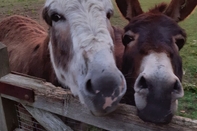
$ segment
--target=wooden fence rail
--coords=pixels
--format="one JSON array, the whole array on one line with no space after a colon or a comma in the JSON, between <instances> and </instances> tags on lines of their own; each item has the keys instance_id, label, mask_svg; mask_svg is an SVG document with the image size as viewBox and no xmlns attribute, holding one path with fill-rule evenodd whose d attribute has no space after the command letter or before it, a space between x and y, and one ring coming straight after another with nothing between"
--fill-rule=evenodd
<instances>
[{"instance_id":1,"label":"wooden fence rail","mask_svg":"<svg viewBox=\"0 0 197 131\"><path fill-rule=\"evenodd\" d=\"M69 90L66 90L59 87L56 87L49 83L43 80L27 76L15 74L9 72L7 55L6 48L0 44L0 90L2 85L15 90L25 89L33 92L33 96L27 94L29 93L20 94L20 97L16 94L11 95L7 94L4 89L4 93L0 93L0 131L11 131L13 126L8 124L18 123L13 121L13 119L9 120L7 116L11 116L6 114L6 112L12 109L5 109L5 105L3 101L7 99L11 100L15 102L21 103L25 108L45 129L49 131L72 131L72 129L63 123L55 114L57 114L69 118L107 130L114 131L158 131L162 130L171 131L197 131L197 120L193 120L188 118L184 118L179 116L175 116L170 124L166 125L157 125L150 123L144 122L138 118L137 113L135 107L128 105L120 104L117 110L110 114L104 117L96 117L92 115L89 111L84 105L80 104L79 100L73 96Z\"/></svg>"}]
</instances>

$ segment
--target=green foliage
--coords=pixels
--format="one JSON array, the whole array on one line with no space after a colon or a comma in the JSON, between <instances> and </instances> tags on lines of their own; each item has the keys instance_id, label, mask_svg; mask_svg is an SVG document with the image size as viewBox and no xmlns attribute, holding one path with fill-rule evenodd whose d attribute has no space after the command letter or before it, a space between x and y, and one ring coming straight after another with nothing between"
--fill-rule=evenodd
<instances>
[{"instance_id":1,"label":"green foliage","mask_svg":"<svg viewBox=\"0 0 197 131\"><path fill-rule=\"evenodd\" d=\"M190 91L186 90L185 91L185 96L179 100L179 106L177 114L178 115L191 118L193 119L197 119L197 110L196 112L197 108L197 99L196 90L194 91L188 90Z\"/></svg>"},{"instance_id":2,"label":"green foliage","mask_svg":"<svg viewBox=\"0 0 197 131\"><path fill-rule=\"evenodd\" d=\"M35 5L41 5L43 4L45 0L0 0L0 17L2 14L8 16L12 15L17 14L25 15L24 9L26 11L31 10L35 10L33 9L38 7Z\"/></svg>"},{"instance_id":3,"label":"green foliage","mask_svg":"<svg viewBox=\"0 0 197 131\"><path fill-rule=\"evenodd\" d=\"M183 85L185 92L185 96L180 100L179 105L179 112L178 114L182 116L189 117L195 119L197 119L197 105L195 104L193 104L197 102L197 25L196 27L197 19L197 9L195 9L195 11L184 21L180 23L180 26L185 29L185 30L187 34L187 40L186 44L181 51L181 57L182 55L184 74L183 81ZM181 111L182 109L182 113Z\"/></svg>"}]
</instances>

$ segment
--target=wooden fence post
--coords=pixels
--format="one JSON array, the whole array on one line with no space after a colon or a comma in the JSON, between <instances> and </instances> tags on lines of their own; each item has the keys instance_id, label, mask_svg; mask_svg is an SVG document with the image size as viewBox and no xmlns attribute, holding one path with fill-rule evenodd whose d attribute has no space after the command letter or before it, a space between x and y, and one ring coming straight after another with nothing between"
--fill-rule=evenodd
<instances>
[{"instance_id":1,"label":"wooden fence post","mask_svg":"<svg viewBox=\"0 0 197 131\"><path fill-rule=\"evenodd\" d=\"M7 50L6 46L1 43L0 44L0 78L9 73L10 72L9 69L9 62ZM0 126L1 124L0 129L0 131L8 131L7 125L6 122L5 114L3 106L3 100L1 96L1 93L0 96Z\"/></svg>"},{"instance_id":2,"label":"wooden fence post","mask_svg":"<svg viewBox=\"0 0 197 131\"><path fill-rule=\"evenodd\" d=\"M5 115L3 108L2 98L0 94L0 123L1 127L0 125L0 131L8 131L6 124L6 121L5 117L4 113Z\"/></svg>"},{"instance_id":3,"label":"wooden fence post","mask_svg":"<svg viewBox=\"0 0 197 131\"><path fill-rule=\"evenodd\" d=\"M10 72L9 65L9 60L7 51L7 47L1 43L0 44L0 77L2 77Z\"/></svg>"}]
</instances>

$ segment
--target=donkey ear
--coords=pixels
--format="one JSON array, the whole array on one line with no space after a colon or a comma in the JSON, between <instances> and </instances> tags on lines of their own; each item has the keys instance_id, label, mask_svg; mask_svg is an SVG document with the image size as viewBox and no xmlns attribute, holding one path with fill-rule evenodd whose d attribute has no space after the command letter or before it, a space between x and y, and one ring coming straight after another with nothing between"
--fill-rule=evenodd
<instances>
[{"instance_id":1,"label":"donkey ear","mask_svg":"<svg viewBox=\"0 0 197 131\"><path fill-rule=\"evenodd\" d=\"M50 7L44 7L43 11L42 12L42 16L46 23L50 26L52 26L52 21L50 17L48 12L49 8Z\"/></svg>"},{"instance_id":2,"label":"donkey ear","mask_svg":"<svg viewBox=\"0 0 197 131\"><path fill-rule=\"evenodd\" d=\"M179 22L183 20L193 11L197 4L197 0L172 0L167 9L165 12L165 14L173 19L177 22Z\"/></svg>"},{"instance_id":3,"label":"donkey ear","mask_svg":"<svg viewBox=\"0 0 197 131\"><path fill-rule=\"evenodd\" d=\"M132 18L139 15L143 13L143 11L138 0L116 0L116 3L120 11L125 18L130 21L131 19Z\"/></svg>"}]
</instances>

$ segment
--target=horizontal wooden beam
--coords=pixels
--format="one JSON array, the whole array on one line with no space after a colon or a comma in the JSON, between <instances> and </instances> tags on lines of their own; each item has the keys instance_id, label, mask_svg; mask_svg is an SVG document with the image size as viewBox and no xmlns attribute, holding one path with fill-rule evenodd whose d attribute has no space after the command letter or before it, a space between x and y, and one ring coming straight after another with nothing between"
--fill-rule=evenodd
<instances>
[{"instance_id":1,"label":"horizontal wooden beam","mask_svg":"<svg viewBox=\"0 0 197 131\"><path fill-rule=\"evenodd\" d=\"M0 83L0 94L3 94L11 96L24 100L31 102L34 102L34 92L33 90L28 88L28 89L24 87L21 87L5 83L1 82Z\"/></svg>"},{"instance_id":2,"label":"horizontal wooden beam","mask_svg":"<svg viewBox=\"0 0 197 131\"><path fill-rule=\"evenodd\" d=\"M65 90L59 87L54 86L49 83L43 81L22 76L12 74L8 74L0 79L0 82L11 84L17 86L29 88L34 90L35 96L35 103L30 103L26 101L20 100L20 99L5 95L1 95L4 97L21 103L24 105L27 105L36 108L40 109L57 114L85 123L104 129L112 131L117 131L115 130L121 131L134 130L153 131L164 130L173 131L177 130L182 131L192 131L197 130L197 120L192 120L192 119L175 116L170 124L166 125L156 125L151 123L143 122L136 114L136 110L134 106L120 104L116 111L104 117L96 117L92 115L86 107L79 102L77 98L73 97L69 90Z\"/></svg>"}]
</instances>

